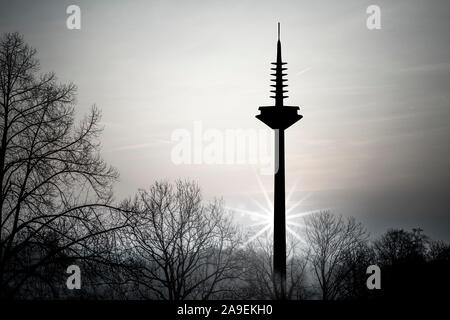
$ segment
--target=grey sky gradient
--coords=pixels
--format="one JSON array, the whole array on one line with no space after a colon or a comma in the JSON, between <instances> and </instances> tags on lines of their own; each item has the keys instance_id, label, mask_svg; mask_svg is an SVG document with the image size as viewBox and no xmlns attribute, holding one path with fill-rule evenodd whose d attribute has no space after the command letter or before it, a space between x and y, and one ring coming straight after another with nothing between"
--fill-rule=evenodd
<instances>
[{"instance_id":1,"label":"grey sky gradient","mask_svg":"<svg viewBox=\"0 0 450 320\"><path fill-rule=\"evenodd\" d=\"M249 197L264 201L251 165L176 165L171 162L171 133L178 128L192 129L194 121L200 120L205 128L230 129L265 128L255 117L259 105L269 105L269 65L276 57L276 22L281 21L282 31L283 57L288 63L289 105L301 105L302 120L286 132L286 190L295 185L292 202L310 194L299 209L332 208L337 212L358 217L375 235L391 227L411 228L419 226L435 238L450 240L450 43L450 1L255 1L0 1L0 32L21 32L28 43L37 49L43 71L54 71L62 82L73 81L78 87L77 114L81 117L93 103L102 109L105 129L102 139L104 158L120 171L121 178L116 188L117 198L123 198L159 179L193 178L199 182L207 198L221 196L230 207L253 208ZM82 30L69 30L65 27L66 9L69 4L79 4L82 15ZM381 7L382 30L370 31L366 28L366 7L374 3ZM272 191L272 177L261 176L264 187Z\"/></svg>"}]
</instances>

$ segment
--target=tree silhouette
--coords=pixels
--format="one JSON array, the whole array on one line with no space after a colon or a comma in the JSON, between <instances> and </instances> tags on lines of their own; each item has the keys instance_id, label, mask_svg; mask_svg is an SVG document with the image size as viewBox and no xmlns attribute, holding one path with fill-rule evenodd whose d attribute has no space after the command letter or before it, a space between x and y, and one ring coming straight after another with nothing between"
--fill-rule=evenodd
<instances>
[{"instance_id":1,"label":"tree silhouette","mask_svg":"<svg viewBox=\"0 0 450 320\"><path fill-rule=\"evenodd\" d=\"M378 298L388 300L396 299L419 300L423 301L432 299L434 300L445 299L447 290L450 283L450 277L448 272L450 265L449 245L442 242L431 241L427 236L422 233L422 229L416 228L411 231L406 231L402 229L390 229L378 239L374 243L374 249L377 260L381 267L383 278L383 289L378 296Z\"/></svg>"},{"instance_id":2,"label":"tree silhouette","mask_svg":"<svg viewBox=\"0 0 450 320\"><path fill-rule=\"evenodd\" d=\"M362 225L356 222L354 218L345 219L341 216L336 216L327 211L310 215L305 218L305 238L310 250L309 258L313 271L314 276L318 283L322 300L331 300L339 297L341 291L341 287L351 271L350 264L348 260L352 257L351 253L357 252L364 244L368 237L366 231Z\"/></svg>"},{"instance_id":3,"label":"tree silhouette","mask_svg":"<svg viewBox=\"0 0 450 320\"><path fill-rule=\"evenodd\" d=\"M243 298L250 299L276 299L280 297L281 292L277 291L277 287L274 283L273 270L273 242L266 238L257 238L246 246L244 253L243 263L245 271L242 277L245 281L246 285L244 288ZM307 258L308 252L303 249L297 239L288 235L287 248L286 299L298 300L307 298L309 294L306 282L307 268Z\"/></svg>"},{"instance_id":4,"label":"tree silhouette","mask_svg":"<svg viewBox=\"0 0 450 320\"><path fill-rule=\"evenodd\" d=\"M155 298L167 300L202 299L208 299L212 297L219 297L231 289L226 285L236 278L237 262L235 255L239 242L238 233L231 221L224 213L223 207L219 201L215 201L209 204L203 204L200 189L194 182L178 181L173 185L167 182L155 182L149 190L140 190L134 200L125 205L134 213L131 219L132 224L129 233L124 234L125 238L132 239L129 243L132 260L137 268L132 269L132 280L137 284L136 289L144 298Z\"/></svg>"},{"instance_id":5,"label":"tree silhouette","mask_svg":"<svg viewBox=\"0 0 450 320\"><path fill-rule=\"evenodd\" d=\"M74 121L75 84L58 84L54 73L39 74L39 63L35 56L36 51L25 43L18 33L9 33L0 38L0 248L0 291L3 297L26 295L27 286L34 286L33 281L39 280L52 292L66 283L54 280L48 266L59 262L66 266L73 258L82 259L101 257L102 248L98 246L99 238L120 227L116 223L118 219L114 218L111 203L111 187L118 174L99 157L99 144L96 139L101 131L99 127L100 111L94 107L89 115L78 125ZM65 269L58 269L58 274L64 273Z\"/></svg>"}]
</instances>

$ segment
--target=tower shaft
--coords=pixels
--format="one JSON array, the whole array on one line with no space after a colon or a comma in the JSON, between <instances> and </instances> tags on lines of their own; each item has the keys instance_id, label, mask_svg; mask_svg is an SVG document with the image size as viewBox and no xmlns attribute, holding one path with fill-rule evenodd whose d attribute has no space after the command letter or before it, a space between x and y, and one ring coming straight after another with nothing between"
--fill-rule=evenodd
<instances>
[{"instance_id":1,"label":"tower shaft","mask_svg":"<svg viewBox=\"0 0 450 320\"><path fill-rule=\"evenodd\" d=\"M285 170L284 147L284 129L277 129L275 132L275 165L274 188L274 222L273 257L273 263L276 291L280 298L285 298L286 292L286 228L285 205Z\"/></svg>"}]
</instances>

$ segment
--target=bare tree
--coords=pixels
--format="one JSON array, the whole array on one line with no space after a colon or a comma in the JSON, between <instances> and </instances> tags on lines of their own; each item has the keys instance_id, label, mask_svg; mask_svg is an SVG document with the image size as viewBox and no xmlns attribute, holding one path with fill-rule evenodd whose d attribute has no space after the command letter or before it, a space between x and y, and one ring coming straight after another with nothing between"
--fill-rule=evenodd
<instances>
[{"instance_id":1,"label":"bare tree","mask_svg":"<svg viewBox=\"0 0 450 320\"><path fill-rule=\"evenodd\" d=\"M56 262L65 266L76 259L103 259L107 254L108 247L98 245L109 241L105 234L119 228L118 223L121 218L113 215L111 186L118 174L99 157L99 145L97 138L101 131L99 127L100 111L94 107L89 115L78 125L74 121L75 84L58 84L54 73L39 74L39 64L35 56L36 51L25 43L18 33L3 35L0 39L0 246L0 289L2 296L30 295L26 291L33 283L32 279L37 280L54 294L58 287L64 286L66 282L55 282L50 274L63 274L65 270L55 266Z\"/></svg>"},{"instance_id":2,"label":"bare tree","mask_svg":"<svg viewBox=\"0 0 450 320\"><path fill-rule=\"evenodd\" d=\"M223 297L232 289L228 287L236 277L237 261L235 257L235 251L239 244L238 232L229 217L224 214L223 205L218 201L208 204L203 204L199 187L193 182L178 181L173 185L166 182L157 182L147 191L141 190L132 203L127 204L134 208L133 223L129 234L123 235L129 239L134 263L137 267L133 279L137 285L136 289L141 293L142 297L172 300L195 299L208 299L214 297Z\"/></svg>"},{"instance_id":3,"label":"bare tree","mask_svg":"<svg viewBox=\"0 0 450 320\"><path fill-rule=\"evenodd\" d=\"M438 301L442 299L446 301L450 278L448 271L450 267L450 247L448 243L432 241L429 237L424 234L420 228L415 228L410 231L399 229L390 229L374 241L374 250L378 265L380 265L382 277L382 289L377 297L381 299L401 299L409 301L419 301L421 302L429 300Z\"/></svg>"},{"instance_id":4,"label":"bare tree","mask_svg":"<svg viewBox=\"0 0 450 320\"><path fill-rule=\"evenodd\" d=\"M377 256L377 261L382 265L393 265L397 263L401 263L411 261L425 261L429 244L429 238L423 234L421 229L417 228L412 230L411 232L400 229L390 229L378 239L374 243L374 249Z\"/></svg>"},{"instance_id":5,"label":"bare tree","mask_svg":"<svg viewBox=\"0 0 450 320\"><path fill-rule=\"evenodd\" d=\"M368 290L366 283L368 275L367 274L367 267L371 265L376 264L376 260L373 248L365 241L360 241L359 244L350 247L344 250L340 270L342 277L342 282L340 286L339 295L339 299L370 299L373 295L374 291Z\"/></svg>"},{"instance_id":6,"label":"bare tree","mask_svg":"<svg viewBox=\"0 0 450 320\"><path fill-rule=\"evenodd\" d=\"M341 216L336 216L327 211L310 215L305 218L306 227L305 232L306 241L310 249L309 259L313 269L313 273L318 283L322 300L331 300L337 298L340 293L340 288L351 270L348 266L349 253L358 251L362 244L366 241L368 236L364 227L353 218L349 218L345 219Z\"/></svg>"},{"instance_id":7,"label":"bare tree","mask_svg":"<svg viewBox=\"0 0 450 320\"><path fill-rule=\"evenodd\" d=\"M249 243L245 249L244 254L244 265L245 270L243 278L247 284L246 292L242 298L251 299L278 299L282 293L277 292L277 287L274 282L273 271L273 246L272 241L267 238L261 237ZM291 236L288 238L287 253L286 299L306 299L308 295L306 282L307 253L297 240Z\"/></svg>"}]
</instances>

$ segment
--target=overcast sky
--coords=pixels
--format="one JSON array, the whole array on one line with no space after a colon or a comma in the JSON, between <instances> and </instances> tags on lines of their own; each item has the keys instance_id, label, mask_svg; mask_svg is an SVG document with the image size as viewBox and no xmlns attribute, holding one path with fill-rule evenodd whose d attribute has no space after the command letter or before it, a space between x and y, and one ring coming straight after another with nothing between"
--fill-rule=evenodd
<instances>
[{"instance_id":1,"label":"overcast sky","mask_svg":"<svg viewBox=\"0 0 450 320\"><path fill-rule=\"evenodd\" d=\"M259 106L273 103L269 97L270 62L276 59L276 23L280 20L284 60L288 62L289 105L299 105L304 119L286 131L286 190L292 192L287 207L307 197L293 212L331 207L335 212L358 217L375 236L390 227L410 228L419 226L434 238L450 240L450 43L450 1L258 1L98 1L0 1L0 32L21 32L28 43L37 49L43 71L54 71L62 82L73 81L78 87L77 116L82 117L94 103L103 111L102 155L120 171L120 180L116 187L116 199L122 199L160 179L190 178L198 181L206 198L223 197L227 206L250 210L258 210L254 200L264 205L263 188L272 196L273 180L270 175L262 175L257 164L174 164L171 154L176 143L171 140L173 133L182 128L193 134L195 123L201 123L203 130L217 129L219 133L237 129L268 130L255 117ZM81 8L81 30L69 30L66 26L66 7L73 3ZM381 7L381 30L368 30L366 9L371 3Z\"/></svg>"}]
</instances>

